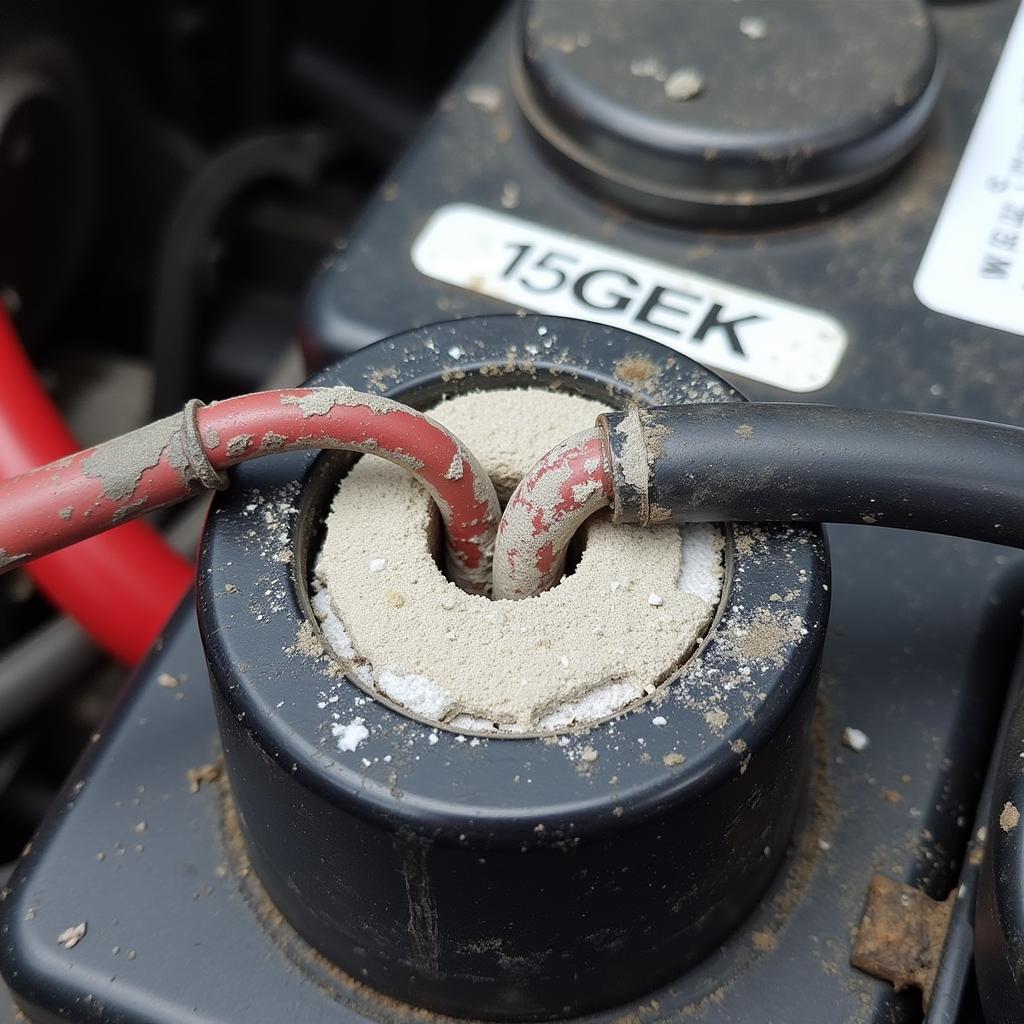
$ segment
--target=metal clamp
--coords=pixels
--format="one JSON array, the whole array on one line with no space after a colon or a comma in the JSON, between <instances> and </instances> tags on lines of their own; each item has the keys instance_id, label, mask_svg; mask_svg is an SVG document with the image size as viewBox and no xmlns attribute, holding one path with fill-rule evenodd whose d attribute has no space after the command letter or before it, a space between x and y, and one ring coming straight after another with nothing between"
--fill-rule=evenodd
<instances>
[{"instance_id":1,"label":"metal clamp","mask_svg":"<svg viewBox=\"0 0 1024 1024\"><path fill-rule=\"evenodd\" d=\"M211 490L225 490L228 486L228 480L225 473L216 469L210 461L200 435L197 411L206 404L197 399L192 399L184 405L181 416L181 438L182 448L189 467L190 476L205 488Z\"/></svg>"}]
</instances>

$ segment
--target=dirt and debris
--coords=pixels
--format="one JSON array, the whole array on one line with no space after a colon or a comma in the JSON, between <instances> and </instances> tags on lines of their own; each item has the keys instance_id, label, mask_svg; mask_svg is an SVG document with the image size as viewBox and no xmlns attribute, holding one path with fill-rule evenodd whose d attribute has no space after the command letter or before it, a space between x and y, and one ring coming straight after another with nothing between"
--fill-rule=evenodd
<instances>
[{"instance_id":1,"label":"dirt and debris","mask_svg":"<svg viewBox=\"0 0 1024 1024\"><path fill-rule=\"evenodd\" d=\"M460 480L464 473L464 462L461 452L456 451L449 467L445 474L445 478L451 480Z\"/></svg>"},{"instance_id":2,"label":"dirt and debris","mask_svg":"<svg viewBox=\"0 0 1024 1024\"><path fill-rule=\"evenodd\" d=\"M705 712L705 720L710 728L717 734L721 734L728 724L729 716L727 712L720 708L712 708Z\"/></svg>"},{"instance_id":3,"label":"dirt and debris","mask_svg":"<svg viewBox=\"0 0 1024 1024\"><path fill-rule=\"evenodd\" d=\"M384 397L359 392L349 386L339 386L304 389L301 394L283 395L280 399L280 405L298 407L305 419L327 416L335 407L366 408L375 414L382 415L404 411L405 407Z\"/></svg>"},{"instance_id":4,"label":"dirt and debris","mask_svg":"<svg viewBox=\"0 0 1024 1024\"><path fill-rule=\"evenodd\" d=\"M517 208L520 202L521 188L518 183L511 181L506 181L503 186L500 201L502 207L509 210Z\"/></svg>"},{"instance_id":5,"label":"dirt and debris","mask_svg":"<svg viewBox=\"0 0 1024 1024\"><path fill-rule=\"evenodd\" d=\"M640 390L649 391L653 390L657 384L663 368L652 359L646 356L638 354L632 354L621 359L614 366L614 376L622 382Z\"/></svg>"},{"instance_id":6,"label":"dirt and debris","mask_svg":"<svg viewBox=\"0 0 1024 1024\"><path fill-rule=\"evenodd\" d=\"M1019 824L1021 815L1017 807L1011 802L1008 801L1004 803L999 819L1000 828L1007 833L1013 831Z\"/></svg>"},{"instance_id":7,"label":"dirt and debris","mask_svg":"<svg viewBox=\"0 0 1024 1024\"><path fill-rule=\"evenodd\" d=\"M203 785L215 782L221 777L223 770L223 761L219 760L204 764L196 768L192 768L187 771L186 776L190 792L194 794L198 793Z\"/></svg>"},{"instance_id":8,"label":"dirt and debris","mask_svg":"<svg viewBox=\"0 0 1024 1024\"><path fill-rule=\"evenodd\" d=\"M59 934L57 938L57 943L67 950L74 949L85 936L87 932L87 922L83 921L76 925L68 927Z\"/></svg>"},{"instance_id":9,"label":"dirt and debris","mask_svg":"<svg viewBox=\"0 0 1024 1024\"><path fill-rule=\"evenodd\" d=\"M760 608L746 618L738 618L725 623L726 634L729 644L738 660L746 662L769 664L781 667L785 664L789 648L799 641L808 632L802 618L783 609Z\"/></svg>"},{"instance_id":10,"label":"dirt and debris","mask_svg":"<svg viewBox=\"0 0 1024 1024\"><path fill-rule=\"evenodd\" d=\"M918 889L881 875L876 875L871 878L864 911L850 959L852 965L867 973L891 982L897 992L909 987L920 988L927 1012L956 895L956 889L943 902L935 901Z\"/></svg>"},{"instance_id":11,"label":"dirt and debris","mask_svg":"<svg viewBox=\"0 0 1024 1024\"><path fill-rule=\"evenodd\" d=\"M683 102L696 98L704 92L705 86L704 76L699 70L692 68L681 68L671 73L664 82L664 90L667 98L674 101Z\"/></svg>"},{"instance_id":12,"label":"dirt and debris","mask_svg":"<svg viewBox=\"0 0 1024 1024\"><path fill-rule=\"evenodd\" d=\"M654 57L636 58L630 64L629 68L632 75L639 78L651 78L664 83L668 77L668 70L661 61Z\"/></svg>"},{"instance_id":13,"label":"dirt and debris","mask_svg":"<svg viewBox=\"0 0 1024 1024\"><path fill-rule=\"evenodd\" d=\"M842 735L842 743L849 749L857 753L863 752L870 744L869 738L862 730L848 726L844 728Z\"/></svg>"},{"instance_id":14,"label":"dirt and debris","mask_svg":"<svg viewBox=\"0 0 1024 1024\"><path fill-rule=\"evenodd\" d=\"M143 427L120 439L99 445L81 463L82 476L99 480L105 495L110 501L122 501L133 494L145 471L157 465L165 451L178 462L175 468L183 468L186 459L180 441L181 414L179 413Z\"/></svg>"},{"instance_id":15,"label":"dirt and debris","mask_svg":"<svg viewBox=\"0 0 1024 1024\"><path fill-rule=\"evenodd\" d=\"M465 92L465 98L467 102L489 114L496 114L501 110L503 103L503 97L502 90L495 85L487 83L476 83L468 86Z\"/></svg>"},{"instance_id":16,"label":"dirt and debris","mask_svg":"<svg viewBox=\"0 0 1024 1024\"><path fill-rule=\"evenodd\" d=\"M232 457L243 454L250 444L253 438L253 434L249 433L242 433L234 436L228 440L226 451L227 456Z\"/></svg>"},{"instance_id":17,"label":"dirt and debris","mask_svg":"<svg viewBox=\"0 0 1024 1024\"><path fill-rule=\"evenodd\" d=\"M677 767L683 765L686 761L686 756L674 751L667 754L663 757L663 764L667 767Z\"/></svg>"},{"instance_id":18,"label":"dirt and debris","mask_svg":"<svg viewBox=\"0 0 1024 1024\"><path fill-rule=\"evenodd\" d=\"M326 652L322 638L308 621L303 621L299 627L295 644L294 650L309 657L318 659L324 657Z\"/></svg>"},{"instance_id":19,"label":"dirt and debris","mask_svg":"<svg viewBox=\"0 0 1024 1024\"><path fill-rule=\"evenodd\" d=\"M287 438L279 433L272 431L267 431L263 436L259 445L259 451L264 452L271 452L280 450L286 442Z\"/></svg>"},{"instance_id":20,"label":"dirt and debris","mask_svg":"<svg viewBox=\"0 0 1024 1024\"><path fill-rule=\"evenodd\" d=\"M167 672L161 672L157 678L158 685L164 688L172 689L178 687L180 682L179 678Z\"/></svg>"},{"instance_id":21,"label":"dirt and debris","mask_svg":"<svg viewBox=\"0 0 1024 1024\"><path fill-rule=\"evenodd\" d=\"M760 40L766 37L768 33L767 24L763 18L755 16L747 16L741 18L739 24L739 29L741 33L749 39L756 41Z\"/></svg>"},{"instance_id":22,"label":"dirt and debris","mask_svg":"<svg viewBox=\"0 0 1024 1024\"><path fill-rule=\"evenodd\" d=\"M623 437L618 460L620 470L626 484L633 488L641 495L647 495L649 488L650 458L645 439L639 408L634 405L629 408L625 417L615 426L615 432Z\"/></svg>"},{"instance_id":23,"label":"dirt and debris","mask_svg":"<svg viewBox=\"0 0 1024 1024\"><path fill-rule=\"evenodd\" d=\"M367 376L367 389L375 393L381 393L387 390L389 386L397 381L400 376L396 367L392 366L388 366L375 369Z\"/></svg>"},{"instance_id":24,"label":"dirt and debris","mask_svg":"<svg viewBox=\"0 0 1024 1024\"><path fill-rule=\"evenodd\" d=\"M111 523L116 524L126 519L135 517L135 514L147 504L148 499L144 497L133 502L127 503L116 509L111 516Z\"/></svg>"}]
</instances>

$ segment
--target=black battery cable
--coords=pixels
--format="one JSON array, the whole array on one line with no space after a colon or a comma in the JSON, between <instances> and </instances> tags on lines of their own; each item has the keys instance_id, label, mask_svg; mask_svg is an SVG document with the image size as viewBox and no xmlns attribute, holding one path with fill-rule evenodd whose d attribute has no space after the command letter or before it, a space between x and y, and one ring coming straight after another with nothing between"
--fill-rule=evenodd
<instances>
[{"instance_id":1,"label":"black battery cable","mask_svg":"<svg viewBox=\"0 0 1024 1024\"><path fill-rule=\"evenodd\" d=\"M946 534L1024 548L1024 427L937 415L782 403L729 403L633 408L599 417L612 477L612 511L615 522L647 524L699 521L858 523Z\"/></svg>"}]
</instances>

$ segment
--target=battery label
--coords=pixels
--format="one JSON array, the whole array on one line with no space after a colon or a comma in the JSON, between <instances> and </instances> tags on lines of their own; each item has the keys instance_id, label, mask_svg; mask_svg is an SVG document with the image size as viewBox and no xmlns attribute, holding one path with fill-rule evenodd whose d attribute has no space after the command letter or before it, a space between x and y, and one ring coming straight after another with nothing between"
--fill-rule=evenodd
<instances>
[{"instance_id":1,"label":"battery label","mask_svg":"<svg viewBox=\"0 0 1024 1024\"><path fill-rule=\"evenodd\" d=\"M1024 6L1015 19L980 112L913 284L920 301L935 311L978 324L1024 335Z\"/></svg>"},{"instance_id":2,"label":"battery label","mask_svg":"<svg viewBox=\"0 0 1024 1024\"><path fill-rule=\"evenodd\" d=\"M481 293L531 311L595 321L644 335L708 366L794 392L811 392L826 386L834 377L847 343L846 333L834 317L780 300L549 228L503 213L467 204L452 204L437 210L413 244L411 256L415 267L426 276Z\"/></svg>"}]
</instances>

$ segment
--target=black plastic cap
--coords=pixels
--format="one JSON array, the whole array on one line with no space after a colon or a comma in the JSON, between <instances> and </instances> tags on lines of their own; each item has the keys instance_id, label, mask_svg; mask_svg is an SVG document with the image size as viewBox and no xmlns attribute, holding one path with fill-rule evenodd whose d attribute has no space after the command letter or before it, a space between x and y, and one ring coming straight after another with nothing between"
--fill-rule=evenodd
<instances>
[{"instance_id":1,"label":"black plastic cap","mask_svg":"<svg viewBox=\"0 0 1024 1024\"><path fill-rule=\"evenodd\" d=\"M908 154L921 136L938 94L941 72L936 36L924 4L917 0L843 0L760 0L756 3L715 0L534 0L524 5L516 73L520 101L532 126L562 159L571 175L594 191L641 212L705 223L765 223L826 209L877 180Z\"/></svg>"}]
</instances>

